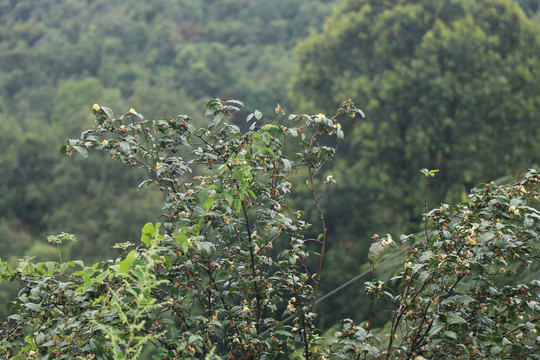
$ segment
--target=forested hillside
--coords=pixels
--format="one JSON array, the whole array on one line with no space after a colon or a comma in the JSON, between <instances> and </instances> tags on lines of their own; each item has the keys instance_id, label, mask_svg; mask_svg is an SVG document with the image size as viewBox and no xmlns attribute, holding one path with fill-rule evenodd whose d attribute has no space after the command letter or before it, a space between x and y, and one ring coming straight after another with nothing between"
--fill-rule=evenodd
<instances>
[{"instance_id":1,"label":"forested hillside","mask_svg":"<svg viewBox=\"0 0 540 360\"><path fill-rule=\"evenodd\" d=\"M156 194L132 191L139 181L126 176L121 168L96 161L82 162L76 171L59 156L58 149L67 137L76 136L91 123L90 106L97 101L120 111L139 105L138 111L156 117L182 112L200 116L196 106L213 97L242 98L248 106L262 105L271 110L277 102L287 105L286 84L296 66L291 52L297 40L320 28L324 18L330 11L332 2L309 1L159 1L150 3L143 1L48 1L1 1L0 6L0 95L2 166L0 212L4 237L1 243L3 257L43 254L43 248L38 251L29 249L34 240L58 231L70 231L78 235L80 242L73 250L73 256L97 257L110 244L130 236L130 223L136 228L146 220L152 220L157 212ZM112 195L120 199L108 215L102 212Z\"/></svg>"},{"instance_id":2,"label":"forested hillside","mask_svg":"<svg viewBox=\"0 0 540 360\"><path fill-rule=\"evenodd\" d=\"M47 234L74 233L79 240L63 248L65 258L94 261L117 256L121 252L110 248L115 242L138 241L142 224L156 219L162 203L162 194L149 188L136 189L141 179L123 166L94 155L88 160L61 157L58 150L67 138L76 137L95 121L90 108L96 102L120 113L132 107L152 119L187 112L199 123L206 121L200 109L209 98L241 99L247 107L236 118L242 119L255 108L272 115L277 103L290 112L330 113L349 97L367 114L366 120L355 119L342 124L349 134L328 174L336 180L322 203L327 213L330 243L322 289L326 292L360 272L373 234L391 232L394 236L419 230L424 204L422 168L441 169L430 189L431 204L461 200L475 183L505 177L510 180L530 167L539 166L540 48L537 1L492 0L489 6L478 1L280 0L159 0L153 1L85 0L0 0L0 257L13 263L26 255L46 259L56 257L56 249L45 242ZM322 317L326 327L343 314L364 318L367 304L358 298L364 290L357 286L348 295L328 304ZM293 201L303 206L302 194ZM308 218L317 218L306 208ZM351 315L346 305L356 308Z\"/></svg>"}]
</instances>

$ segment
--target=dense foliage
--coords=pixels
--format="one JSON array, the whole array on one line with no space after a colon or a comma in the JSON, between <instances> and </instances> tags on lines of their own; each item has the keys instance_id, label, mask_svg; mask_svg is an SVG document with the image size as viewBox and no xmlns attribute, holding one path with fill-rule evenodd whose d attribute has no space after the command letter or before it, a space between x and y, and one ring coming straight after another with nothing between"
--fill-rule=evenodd
<instances>
[{"instance_id":1,"label":"dense foliage","mask_svg":"<svg viewBox=\"0 0 540 360\"><path fill-rule=\"evenodd\" d=\"M512 274L538 263L540 230L540 174L532 169L523 181L510 186L478 185L464 203L456 206L444 205L425 214L425 233L401 237L409 253L402 270L391 280L401 282L396 293L376 277L365 284L372 303L384 297L394 304L389 331L376 336L371 323L357 324L347 319L334 338L323 338L313 323L318 314L317 297L327 238L325 219L319 202L334 182L332 175L321 179L322 169L334 157L336 144L329 146L325 137L344 139L340 117L363 115L349 99L333 115L288 115L289 127L275 123L284 114L278 105L273 117L266 118L257 109L247 117L250 129L243 131L229 120L243 103L216 99L207 103L208 127L196 128L186 115L147 121L134 108L116 118L109 108L94 104L95 126L62 148L63 154L79 153L86 157L91 149L103 151L116 160L146 169L152 176L140 185L156 186L166 194L164 223L144 225L140 245L118 258L88 266L82 261L36 262L23 258L16 267L0 261L1 279L19 283L18 298L9 304L12 313L0 330L0 352L11 359L75 359L136 359L143 355L157 359L198 359L202 358L259 359L299 356L305 359L422 359L426 356L503 359L514 358L538 358L537 341L540 283L537 279L520 283L511 282ZM303 213L292 208L287 198L291 191L290 175L301 168L307 168L307 185L319 214L323 232L314 238L306 237ZM393 239L374 236L368 257L374 268ZM48 239L57 245L74 237L64 233ZM318 265L313 272L306 262L310 256L318 258ZM202 167L202 175L194 178L185 176ZM423 170L427 182L437 171ZM118 247L126 249L135 244L122 242ZM308 244L315 245L316 252L308 250ZM181 148L190 149L184 157Z\"/></svg>"},{"instance_id":2,"label":"dense foliage","mask_svg":"<svg viewBox=\"0 0 540 360\"><path fill-rule=\"evenodd\" d=\"M422 237L405 236L401 239L410 246L410 250L404 268L393 280L399 279L403 284L403 291L393 300L398 304L394 312L386 346L385 359L433 358L440 359L448 358L529 359L540 358L538 350L538 338L540 306L540 282L529 269L531 265L538 266L540 238L540 212L538 208L540 197L540 176L536 170L530 170L523 181L507 186L497 186L493 183L476 185L464 203L453 205L444 204L425 214L425 232ZM392 296L381 291L381 281L367 287L376 296ZM516 273L520 275L520 282L516 282Z\"/></svg>"},{"instance_id":3,"label":"dense foliage","mask_svg":"<svg viewBox=\"0 0 540 360\"><path fill-rule=\"evenodd\" d=\"M272 358L276 353L291 354L295 349L295 336L300 338L309 354L316 335L313 331L313 308L319 279L306 271L307 240L321 244L323 253L326 240L325 232L315 239L304 239L303 229L308 226L301 218L302 212L289 209L285 200L292 187L288 175L302 166L309 169L309 184L317 207L323 190L331 185L331 179L321 182L316 176L335 153L335 147L320 145L318 137L328 134L341 140L344 136L336 116L356 114L354 103L347 101L334 117L299 115L289 115L290 127L271 124L282 112L278 105L273 118L264 120L259 110L248 116L250 130L244 132L228 121L232 114L240 109L241 102L216 100L207 103L207 114L213 119L207 128L195 128L185 115L153 121L145 119L133 109L116 119L109 108L95 104L96 126L61 149L69 155L76 151L87 157L89 149L103 150L113 158L132 166L143 166L153 176L142 183L156 186L166 193L164 236L159 234L160 223L143 227L142 244L116 261L87 266L80 262L51 262L32 264L27 259L14 271L7 268L5 276L26 285L10 308L17 313L2 331L5 354L27 356L41 352L59 357L92 356L99 358L134 358L147 340L157 346L160 358L198 358L214 349L216 353L237 358ZM293 315L292 325L285 327L280 319L282 313ZM198 167L206 168L200 177L185 177ZM294 152L283 153L287 143L297 143ZM180 157L182 147L190 149L186 159ZM69 270L80 266L84 268L79 271Z\"/></svg>"},{"instance_id":4,"label":"dense foliage","mask_svg":"<svg viewBox=\"0 0 540 360\"><path fill-rule=\"evenodd\" d=\"M510 176L496 183L511 182L539 164L538 103L538 29L538 1L518 0L529 19L511 1L343 1L319 35L324 19L339 1L289 0L254 0L106 1L0 0L0 167L0 255L15 269L24 255L36 256L32 262L58 259L57 249L44 241L47 235L65 232L76 234L78 241L60 245L62 259L82 259L87 265L121 253L109 247L117 241L137 242L142 223L154 222L165 199L157 187L136 187L146 176L144 171L125 171L130 164L106 161L98 154L87 159L63 159L57 154L60 143L90 126L95 118L86 112L90 101L125 109L136 103L139 111L161 117L181 109L194 115L190 122L195 128L209 126L199 110L209 97L242 98L252 110L256 105L265 114L272 113L277 102L292 112L330 112L339 101L351 95L369 114L367 121L343 123L350 139L339 150L341 154L322 177L332 176L332 185L319 205L326 210L325 227L328 240L319 292L328 293L343 282L367 271L370 242L375 232L396 234L419 230L425 189L418 169L426 167L441 169L430 186L430 203L437 208L440 201L462 202L475 183ZM370 317L370 299L361 286L349 286L318 304L317 325L326 330L344 316L359 320ZM305 221L315 223L304 235L316 238L322 231L317 208L313 206L311 191L302 185L309 175L306 169L288 177L295 190L290 207L306 210ZM391 300L375 302L371 314L374 326L384 325ZM15 283L0 285L0 318L7 316L4 304L16 297ZM376 271L386 281L401 267L397 256ZM246 132L248 111L242 109L233 124ZM299 65L293 50L299 39L309 36L298 48ZM318 266L318 259L305 260L311 272ZM516 282L539 273L516 273ZM287 97L287 84L297 72L291 88L292 102ZM209 175L196 169L193 177Z\"/></svg>"}]
</instances>

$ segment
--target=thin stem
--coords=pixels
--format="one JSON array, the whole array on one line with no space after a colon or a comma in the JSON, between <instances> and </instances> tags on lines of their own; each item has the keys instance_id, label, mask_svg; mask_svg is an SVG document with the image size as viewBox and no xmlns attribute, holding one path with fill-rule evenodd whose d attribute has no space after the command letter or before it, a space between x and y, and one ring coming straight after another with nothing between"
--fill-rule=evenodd
<instances>
[{"instance_id":1,"label":"thin stem","mask_svg":"<svg viewBox=\"0 0 540 360\"><path fill-rule=\"evenodd\" d=\"M428 199L427 201L429 182L429 178L430 177L426 176L425 188L424 199L424 222L425 234L426 242L428 239L428 218L427 214L428 210Z\"/></svg>"},{"instance_id":2,"label":"thin stem","mask_svg":"<svg viewBox=\"0 0 540 360\"><path fill-rule=\"evenodd\" d=\"M373 312L373 307L375 295L375 291L372 289L370 290L372 290L370 294L371 295L369 312L368 319L367 332L369 335L372 326ZM375 280L375 263L372 263L373 281Z\"/></svg>"},{"instance_id":3,"label":"thin stem","mask_svg":"<svg viewBox=\"0 0 540 360\"><path fill-rule=\"evenodd\" d=\"M256 300L257 311L256 318L256 330L258 336L260 333L260 322L262 314L261 303L261 297L259 291L256 271L255 266L255 256L252 241L252 230L250 224L249 218L249 214L244 202L242 202L242 210L246 223L246 227L248 238L249 244L248 242L250 258L251 266L251 275L253 279L254 289ZM238 184L236 188L240 191ZM260 353L260 344L258 350Z\"/></svg>"},{"instance_id":4,"label":"thin stem","mask_svg":"<svg viewBox=\"0 0 540 360\"><path fill-rule=\"evenodd\" d=\"M63 263L60 249L59 244L60 243L55 244L57 245L57 249L60 261L60 265L61 264Z\"/></svg>"},{"instance_id":5,"label":"thin stem","mask_svg":"<svg viewBox=\"0 0 540 360\"><path fill-rule=\"evenodd\" d=\"M327 235L327 230L324 215L320 206L320 198L317 196L313 180L314 179L314 175L311 167L308 167L309 175L310 176L311 192L315 201L316 207L320 218L322 229L321 248L317 270L317 275L314 290L314 294L311 308L313 312L315 306L317 298L319 286L321 280L321 276L323 261L325 254L326 243Z\"/></svg>"}]
</instances>

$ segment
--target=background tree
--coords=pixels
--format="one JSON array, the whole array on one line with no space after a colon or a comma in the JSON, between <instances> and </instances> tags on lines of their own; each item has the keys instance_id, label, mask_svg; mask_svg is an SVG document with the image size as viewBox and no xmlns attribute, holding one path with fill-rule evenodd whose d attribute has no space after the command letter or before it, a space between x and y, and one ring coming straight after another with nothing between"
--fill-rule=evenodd
<instances>
[{"instance_id":1,"label":"background tree","mask_svg":"<svg viewBox=\"0 0 540 360\"><path fill-rule=\"evenodd\" d=\"M538 24L528 19L516 3L508 0L481 1L413 0L390 1L346 0L337 6L333 14L325 23L323 31L301 42L297 48L301 71L296 74L291 85L292 101L307 111L327 111L339 97L352 96L368 114L366 120L347 125L352 139L340 149L344 155L331 171L336 175L337 183L325 204L331 215L328 220L333 230L336 266L351 265L346 273L358 272L353 262L365 258L371 235L378 232L407 232L417 230L423 205L423 183L419 169L426 167L441 170L431 188L430 203L461 200L475 183L520 173L529 167L540 162L540 135L539 120L540 90L536 85L540 78L540 45Z\"/></svg>"},{"instance_id":2,"label":"background tree","mask_svg":"<svg viewBox=\"0 0 540 360\"><path fill-rule=\"evenodd\" d=\"M538 12L539 6L538 2L537 2L533 0L519 0L517 1L523 9L527 15L532 16L536 13Z\"/></svg>"}]
</instances>

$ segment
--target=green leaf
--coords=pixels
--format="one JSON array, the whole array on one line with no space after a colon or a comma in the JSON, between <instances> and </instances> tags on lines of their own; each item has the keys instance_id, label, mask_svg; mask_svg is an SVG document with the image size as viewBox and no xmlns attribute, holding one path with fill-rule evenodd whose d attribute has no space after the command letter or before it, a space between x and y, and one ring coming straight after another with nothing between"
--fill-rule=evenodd
<instances>
[{"instance_id":1,"label":"green leaf","mask_svg":"<svg viewBox=\"0 0 540 360\"><path fill-rule=\"evenodd\" d=\"M23 317L21 315L17 314L9 315L7 319L17 321L23 321Z\"/></svg>"},{"instance_id":2,"label":"green leaf","mask_svg":"<svg viewBox=\"0 0 540 360\"><path fill-rule=\"evenodd\" d=\"M420 262L426 262L426 261L431 259L435 257L435 256L436 255L431 252L423 252L419 259Z\"/></svg>"},{"instance_id":3,"label":"green leaf","mask_svg":"<svg viewBox=\"0 0 540 360\"><path fill-rule=\"evenodd\" d=\"M454 331L448 330L443 332L443 335L454 340L457 340L457 335Z\"/></svg>"},{"instance_id":4,"label":"green leaf","mask_svg":"<svg viewBox=\"0 0 540 360\"><path fill-rule=\"evenodd\" d=\"M338 129L336 133L337 137L339 140L343 140L344 138L344 132L340 129Z\"/></svg>"},{"instance_id":5,"label":"green leaf","mask_svg":"<svg viewBox=\"0 0 540 360\"><path fill-rule=\"evenodd\" d=\"M8 267L7 263L1 262L0 263L0 274L3 274L4 272L7 268Z\"/></svg>"},{"instance_id":6,"label":"green leaf","mask_svg":"<svg viewBox=\"0 0 540 360\"><path fill-rule=\"evenodd\" d=\"M270 134L265 132L263 135L263 140L266 145L269 145L271 141L272 137Z\"/></svg>"},{"instance_id":7,"label":"green leaf","mask_svg":"<svg viewBox=\"0 0 540 360\"><path fill-rule=\"evenodd\" d=\"M69 263L72 267L76 267L74 266L77 265L81 267L82 268L84 268L84 262L81 260L73 260L75 261L70 261Z\"/></svg>"},{"instance_id":8,"label":"green leaf","mask_svg":"<svg viewBox=\"0 0 540 360\"><path fill-rule=\"evenodd\" d=\"M92 267L85 267L83 270L74 272L73 275L80 276L81 276L87 279L91 277L96 270Z\"/></svg>"},{"instance_id":9,"label":"green leaf","mask_svg":"<svg viewBox=\"0 0 540 360\"><path fill-rule=\"evenodd\" d=\"M423 283L424 282L430 277L430 276L429 272L425 271L423 271L423 273L422 271L418 277L419 282Z\"/></svg>"},{"instance_id":10,"label":"green leaf","mask_svg":"<svg viewBox=\"0 0 540 360\"><path fill-rule=\"evenodd\" d=\"M468 323L467 321L458 315L454 315L450 318L449 323L450 324L464 324Z\"/></svg>"},{"instance_id":11,"label":"green leaf","mask_svg":"<svg viewBox=\"0 0 540 360\"><path fill-rule=\"evenodd\" d=\"M154 225L151 223L146 223L142 230L141 242L142 242L148 247L152 246L151 245L151 241L154 235Z\"/></svg>"},{"instance_id":12,"label":"green leaf","mask_svg":"<svg viewBox=\"0 0 540 360\"><path fill-rule=\"evenodd\" d=\"M244 105L244 103L242 101L234 99L230 100L227 100L227 104L235 104L241 107L245 106Z\"/></svg>"},{"instance_id":13,"label":"green leaf","mask_svg":"<svg viewBox=\"0 0 540 360\"><path fill-rule=\"evenodd\" d=\"M368 257L369 261L373 264L374 264L381 260L384 250L384 248L381 241L377 241L379 242L372 243L369 250Z\"/></svg>"},{"instance_id":14,"label":"green leaf","mask_svg":"<svg viewBox=\"0 0 540 360\"><path fill-rule=\"evenodd\" d=\"M104 279L111 273L108 271L103 271L96 279L95 277L95 282L99 284L102 284Z\"/></svg>"},{"instance_id":15,"label":"green leaf","mask_svg":"<svg viewBox=\"0 0 540 360\"><path fill-rule=\"evenodd\" d=\"M132 265L135 254L135 250L131 250L128 254L125 259L120 262L119 273L123 275L129 274L128 273Z\"/></svg>"},{"instance_id":16,"label":"green leaf","mask_svg":"<svg viewBox=\"0 0 540 360\"><path fill-rule=\"evenodd\" d=\"M231 207L233 203L233 196L229 193L227 193L225 197L225 201L226 200L229 207Z\"/></svg>"},{"instance_id":17,"label":"green leaf","mask_svg":"<svg viewBox=\"0 0 540 360\"><path fill-rule=\"evenodd\" d=\"M24 303L24 307L28 308L28 309L36 312L40 312L42 309L39 305L34 303L29 302L25 304Z\"/></svg>"},{"instance_id":18,"label":"green leaf","mask_svg":"<svg viewBox=\"0 0 540 360\"><path fill-rule=\"evenodd\" d=\"M510 202L510 206L514 206L517 207L521 205L522 201L520 198L511 198Z\"/></svg>"},{"instance_id":19,"label":"green leaf","mask_svg":"<svg viewBox=\"0 0 540 360\"><path fill-rule=\"evenodd\" d=\"M279 335L287 337L293 337L293 334L287 331L279 330L277 330L272 333L274 335Z\"/></svg>"},{"instance_id":20,"label":"green leaf","mask_svg":"<svg viewBox=\"0 0 540 360\"><path fill-rule=\"evenodd\" d=\"M147 234L153 235L154 233L154 224L152 223L146 223L142 229L142 233Z\"/></svg>"},{"instance_id":21,"label":"green leaf","mask_svg":"<svg viewBox=\"0 0 540 360\"><path fill-rule=\"evenodd\" d=\"M196 241L196 245L199 250L204 253L210 253L214 250L215 246L211 242L201 241Z\"/></svg>"},{"instance_id":22,"label":"green leaf","mask_svg":"<svg viewBox=\"0 0 540 360\"><path fill-rule=\"evenodd\" d=\"M100 107L103 112L105 112L105 113L109 118L110 119L114 119L114 115L112 110L108 107L102 106Z\"/></svg>"},{"instance_id":23,"label":"green leaf","mask_svg":"<svg viewBox=\"0 0 540 360\"><path fill-rule=\"evenodd\" d=\"M160 222L156 222L154 229L154 232L153 236L157 241L158 244L163 237L163 236L159 234L159 231L161 224Z\"/></svg>"},{"instance_id":24,"label":"green leaf","mask_svg":"<svg viewBox=\"0 0 540 360\"><path fill-rule=\"evenodd\" d=\"M296 128L291 128L287 130L287 133L291 135L293 137L297 137L298 135L298 129Z\"/></svg>"},{"instance_id":25,"label":"green leaf","mask_svg":"<svg viewBox=\"0 0 540 360\"><path fill-rule=\"evenodd\" d=\"M186 235L182 233L175 233L174 236L175 240L181 244L184 244L188 242L188 239Z\"/></svg>"},{"instance_id":26,"label":"green leaf","mask_svg":"<svg viewBox=\"0 0 540 360\"><path fill-rule=\"evenodd\" d=\"M153 179L147 179L143 181L138 185L138 187L136 188L140 188L146 185L149 185L154 184L155 180Z\"/></svg>"},{"instance_id":27,"label":"green leaf","mask_svg":"<svg viewBox=\"0 0 540 360\"><path fill-rule=\"evenodd\" d=\"M125 142L121 142L119 147L120 151L121 152L127 155L128 155L131 149L130 145L129 144Z\"/></svg>"},{"instance_id":28,"label":"green leaf","mask_svg":"<svg viewBox=\"0 0 540 360\"><path fill-rule=\"evenodd\" d=\"M52 270L56 269L56 263L55 263L51 261L47 261L45 264L49 271L54 271Z\"/></svg>"},{"instance_id":29,"label":"green leaf","mask_svg":"<svg viewBox=\"0 0 540 360\"><path fill-rule=\"evenodd\" d=\"M60 272L64 273L67 269L69 265L69 264L65 262L63 263L59 266L59 268Z\"/></svg>"},{"instance_id":30,"label":"green leaf","mask_svg":"<svg viewBox=\"0 0 540 360\"><path fill-rule=\"evenodd\" d=\"M171 268L172 270L172 265L173 265L171 260L168 256L164 256L164 261L166 268L170 270Z\"/></svg>"},{"instance_id":31,"label":"green leaf","mask_svg":"<svg viewBox=\"0 0 540 360\"><path fill-rule=\"evenodd\" d=\"M242 207L242 206L240 198L237 197L235 200L235 210L237 213L241 211Z\"/></svg>"},{"instance_id":32,"label":"green leaf","mask_svg":"<svg viewBox=\"0 0 540 360\"><path fill-rule=\"evenodd\" d=\"M38 333L35 338L35 342L37 346L40 346L43 342L45 338L45 335L42 333Z\"/></svg>"},{"instance_id":33,"label":"green leaf","mask_svg":"<svg viewBox=\"0 0 540 360\"><path fill-rule=\"evenodd\" d=\"M207 198L204 203L205 210L207 211L211 208L214 203L213 199L211 198Z\"/></svg>"},{"instance_id":34,"label":"green leaf","mask_svg":"<svg viewBox=\"0 0 540 360\"><path fill-rule=\"evenodd\" d=\"M74 149L81 154L84 158L88 158L88 151L85 147L79 146L73 146Z\"/></svg>"},{"instance_id":35,"label":"green leaf","mask_svg":"<svg viewBox=\"0 0 540 360\"><path fill-rule=\"evenodd\" d=\"M484 243L489 241L493 239L495 236L496 235L492 232L487 232L482 234L478 237L478 241L481 243Z\"/></svg>"},{"instance_id":36,"label":"green leaf","mask_svg":"<svg viewBox=\"0 0 540 360\"><path fill-rule=\"evenodd\" d=\"M88 291L92 286L94 282L93 279L89 279L80 286L76 291L77 292L82 292L84 293Z\"/></svg>"}]
</instances>

